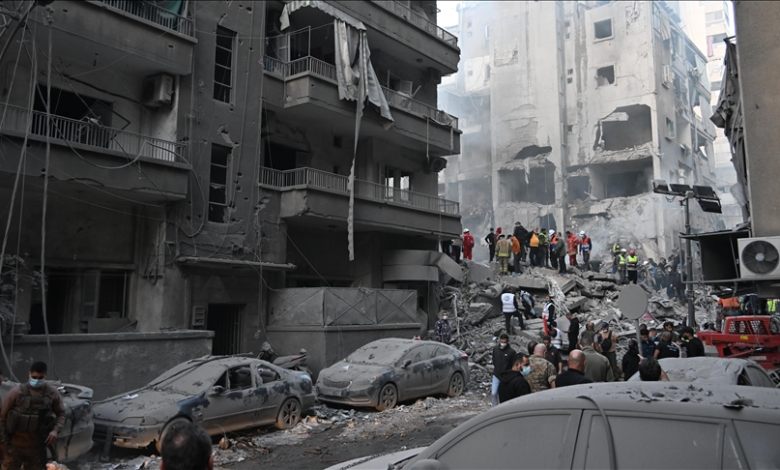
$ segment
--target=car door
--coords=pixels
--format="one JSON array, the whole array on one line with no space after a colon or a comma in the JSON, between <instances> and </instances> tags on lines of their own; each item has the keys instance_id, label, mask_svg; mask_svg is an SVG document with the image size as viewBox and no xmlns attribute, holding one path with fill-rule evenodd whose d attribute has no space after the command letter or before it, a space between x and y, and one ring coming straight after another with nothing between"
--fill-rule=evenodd
<instances>
[{"instance_id":1,"label":"car door","mask_svg":"<svg viewBox=\"0 0 780 470\"><path fill-rule=\"evenodd\" d=\"M216 381L215 386L221 386L225 389L219 393L214 393L214 386L209 393L209 404L203 410L203 426L209 433L218 433L252 427L255 423L255 417L262 403L260 395L255 393L255 375L248 363L231 367Z\"/></svg>"},{"instance_id":2,"label":"car door","mask_svg":"<svg viewBox=\"0 0 780 470\"><path fill-rule=\"evenodd\" d=\"M430 389L432 393L446 392L449 388L449 382L451 377L455 370L455 358L452 349L442 344L433 344L427 345L430 352L431 372L431 384Z\"/></svg>"},{"instance_id":3,"label":"car door","mask_svg":"<svg viewBox=\"0 0 780 470\"><path fill-rule=\"evenodd\" d=\"M430 353L425 344L421 344L415 346L406 353L396 365L401 377L398 383L399 401L417 397L425 395L430 388L431 380L431 372ZM405 368L403 365L408 359L410 362Z\"/></svg>"},{"instance_id":4,"label":"car door","mask_svg":"<svg viewBox=\"0 0 780 470\"><path fill-rule=\"evenodd\" d=\"M263 425L275 422L277 418L279 408L284 400L288 397L286 390L292 389L292 384L287 384L282 376L278 372L271 368L263 365L258 365L255 370L257 374L258 385L256 389L262 400L256 419L256 425Z\"/></svg>"}]
</instances>

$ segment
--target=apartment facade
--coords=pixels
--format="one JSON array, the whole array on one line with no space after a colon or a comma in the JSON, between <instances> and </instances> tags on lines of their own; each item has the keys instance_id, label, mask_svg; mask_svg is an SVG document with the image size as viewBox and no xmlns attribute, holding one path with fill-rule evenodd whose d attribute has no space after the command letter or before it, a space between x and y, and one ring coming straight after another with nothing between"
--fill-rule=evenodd
<instances>
[{"instance_id":1,"label":"apartment facade","mask_svg":"<svg viewBox=\"0 0 780 470\"><path fill-rule=\"evenodd\" d=\"M464 46L459 76L441 88L441 105L469 124L464 126L463 151L454 166L443 171L442 195L465 202L478 197L467 191L474 177L480 178L482 198L488 181L490 198L474 218L468 218L469 209L464 207L464 225L473 225L486 232L489 226L512 226L516 220L527 226L577 231L586 230L596 242L596 253L606 254L616 240L657 259L679 248L678 234L684 229L680 206L652 194L652 179L663 179L669 182L715 186L713 148L714 126L702 117L710 115L710 93L705 56L681 30L679 17L663 2L465 2L460 5L460 36L486 33L479 48ZM489 121L476 119L483 127L490 122L489 142L475 155L466 154L474 138L484 138L485 133L469 133L472 113L491 116ZM693 227L703 231L716 222L693 207ZM481 163L489 156L484 176L467 171L471 160ZM483 63L481 70L471 71L468 63ZM477 80L480 90L469 90ZM489 100L475 99L489 93Z\"/></svg>"},{"instance_id":2,"label":"apartment facade","mask_svg":"<svg viewBox=\"0 0 780 470\"><path fill-rule=\"evenodd\" d=\"M3 211L3 227L10 220L6 252L25 261L14 301L18 319L30 325L29 334L43 333L44 308L50 333L145 332L176 329L214 330L214 354L256 351L268 336L269 308L274 296L288 288L390 289L413 293L413 318L406 323L428 323L416 309L436 316L438 301L431 261L404 261L408 269L386 269L385 251L397 249L433 252L442 238L452 238L461 232L458 203L437 196L437 172L447 164L443 157L460 152L458 120L437 108L437 86L441 76L456 72L459 55L456 38L435 26L436 7L433 1L393 2L315 2L296 10L286 2L172 2L168 10L145 2L103 1L59 1L32 9L27 27L20 29L2 62L6 105L0 135L2 200L13 201L12 212ZM356 103L340 98L335 64L334 28L341 24L350 32L363 30L392 124L367 102L356 133ZM280 353L301 346L289 326L278 331ZM37 280L42 251L46 286ZM348 232L353 233L354 261L349 256ZM353 159L356 167L354 185L348 181Z\"/></svg>"}]
</instances>

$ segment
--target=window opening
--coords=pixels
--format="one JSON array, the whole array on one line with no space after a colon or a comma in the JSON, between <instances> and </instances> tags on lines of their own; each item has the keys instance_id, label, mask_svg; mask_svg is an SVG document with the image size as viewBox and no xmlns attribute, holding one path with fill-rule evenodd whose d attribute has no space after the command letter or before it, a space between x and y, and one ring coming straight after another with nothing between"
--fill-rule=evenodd
<instances>
[{"instance_id":1,"label":"window opening","mask_svg":"<svg viewBox=\"0 0 780 470\"><path fill-rule=\"evenodd\" d=\"M216 35L216 45L214 75L214 86L213 99L230 104L233 85L233 56L235 33L218 25Z\"/></svg>"},{"instance_id":2,"label":"window opening","mask_svg":"<svg viewBox=\"0 0 780 470\"><path fill-rule=\"evenodd\" d=\"M615 75L614 66L608 66L597 69L597 87L599 87L614 84L615 82Z\"/></svg>"},{"instance_id":3,"label":"window opening","mask_svg":"<svg viewBox=\"0 0 780 470\"><path fill-rule=\"evenodd\" d=\"M212 355L231 355L240 353L241 315L241 305L221 304L209 304L207 315L207 329L214 332L214 336L212 344Z\"/></svg>"},{"instance_id":4,"label":"window opening","mask_svg":"<svg viewBox=\"0 0 780 470\"><path fill-rule=\"evenodd\" d=\"M228 163L232 148L212 143L210 170L208 219L210 222L225 223L228 215L227 186Z\"/></svg>"},{"instance_id":5,"label":"window opening","mask_svg":"<svg viewBox=\"0 0 780 470\"><path fill-rule=\"evenodd\" d=\"M600 21L594 23L594 27L595 39L604 39L609 38L613 36L612 25L612 19L607 19Z\"/></svg>"}]
</instances>

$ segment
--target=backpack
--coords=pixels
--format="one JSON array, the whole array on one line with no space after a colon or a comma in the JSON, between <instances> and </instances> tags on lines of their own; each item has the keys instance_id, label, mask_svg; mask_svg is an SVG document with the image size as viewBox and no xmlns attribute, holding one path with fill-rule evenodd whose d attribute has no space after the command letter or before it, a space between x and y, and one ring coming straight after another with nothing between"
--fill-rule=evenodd
<instances>
[{"instance_id":1,"label":"backpack","mask_svg":"<svg viewBox=\"0 0 780 470\"><path fill-rule=\"evenodd\" d=\"M608 337L601 340L601 347L602 353L606 353L607 352L611 349L613 344L611 339L612 335L611 330L610 333Z\"/></svg>"}]
</instances>

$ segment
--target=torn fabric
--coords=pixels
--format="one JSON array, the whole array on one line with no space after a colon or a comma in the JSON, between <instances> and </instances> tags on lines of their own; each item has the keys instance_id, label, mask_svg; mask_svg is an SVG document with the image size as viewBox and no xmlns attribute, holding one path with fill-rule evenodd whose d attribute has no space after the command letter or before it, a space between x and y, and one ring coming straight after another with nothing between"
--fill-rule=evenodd
<instances>
[{"instance_id":1,"label":"torn fabric","mask_svg":"<svg viewBox=\"0 0 780 470\"><path fill-rule=\"evenodd\" d=\"M287 3L283 8L280 19L281 27L282 31L290 26L289 15L300 8L309 7L316 8L333 17L348 24L357 29L366 30L365 26L362 22L342 11L323 1L313 0L298 0Z\"/></svg>"},{"instance_id":2,"label":"torn fabric","mask_svg":"<svg viewBox=\"0 0 780 470\"><path fill-rule=\"evenodd\" d=\"M665 41L671 39L671 31L669 22L668 17L664 14L660 14L660 32L661 38Z\"/></svg>"}]
</instances>

